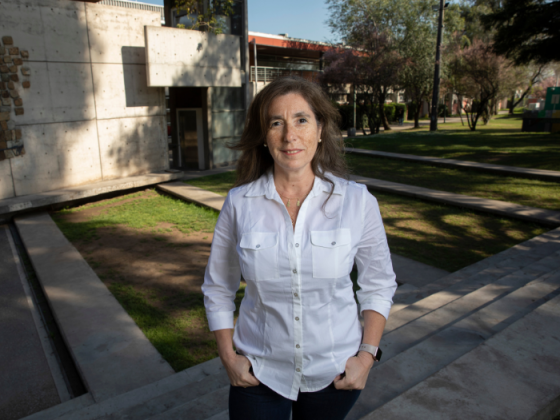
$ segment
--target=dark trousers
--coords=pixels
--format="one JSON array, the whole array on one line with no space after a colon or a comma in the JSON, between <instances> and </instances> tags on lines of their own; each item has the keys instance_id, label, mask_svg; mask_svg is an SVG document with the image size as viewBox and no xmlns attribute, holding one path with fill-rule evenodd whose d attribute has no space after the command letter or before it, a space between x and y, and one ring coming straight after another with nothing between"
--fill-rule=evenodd
<instances>
[{"instance_id":1,"label":"dark trousers","mask_svg":"<svg viewBox=\"0 0 560 420\"><path fill-rule=\"evenodd\" d=\"M292 411L292 420L343 420L357 400L361 392L360 390L349 391L336 389L333 384L322 390L314 392L300 392L297 401L292 401L278 394L263 384L258 386L245 388L230 386L229 403L229 412L230 420L288 420Z\"/></svg>"}]
</instances>

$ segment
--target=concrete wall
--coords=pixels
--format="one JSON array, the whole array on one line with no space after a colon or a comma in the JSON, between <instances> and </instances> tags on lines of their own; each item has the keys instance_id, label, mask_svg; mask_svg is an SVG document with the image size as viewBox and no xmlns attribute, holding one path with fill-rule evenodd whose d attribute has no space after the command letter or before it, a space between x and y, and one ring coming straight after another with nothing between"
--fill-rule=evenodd
<instances>
[{"instance_id":1,"label":"concrete wall","mask_svg":"<svg viewBox=\"0 0 560 420\"><path fill-rule=\"evenodd\" d=\"M144 26L160 26L160 13L63 0L1 0L0 5L0 37L11 36L16 47L29 52L29 59L23 64L30 69L30 88L19 90L25 113L12 117L21 133L25 149L25 155L0 161L0 199L52 190L87 183L139 174L168 168L164 88L148 88L146 73Z\"/></svg>"},{"instance_id":2,"label":"concrete wall","mask_svg":"<svg viewBox=\"0 0 560 420\"><path fill-rule=\"evenodd\" d=\"M241 39L238 35L214 34L192 30L162 27L145 27L145 33L147 50L148 86L200 87L218 86L225 87L242 87L241 55L240 46Z\"/></svg>"}]
</instances>

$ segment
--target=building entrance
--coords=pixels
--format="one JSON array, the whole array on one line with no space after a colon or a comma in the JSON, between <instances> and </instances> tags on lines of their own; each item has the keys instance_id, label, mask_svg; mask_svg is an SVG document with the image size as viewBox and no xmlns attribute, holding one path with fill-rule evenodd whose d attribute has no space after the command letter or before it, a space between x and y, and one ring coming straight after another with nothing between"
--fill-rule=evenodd
<instances>
[{"instance_id":1,"label":"building entrance","mask_svg":"<svg viewBox=\"0 0 560 420\"><path fill-rule=\"evenodd\" d=\"M197 169L201 170L205 169L204 160L203 134L202 123L202 108L190 108L188 109L177 109L177 123L179 143L178 146L179 162L179 166L186 169Z\"/></svg>"}]
</instances>

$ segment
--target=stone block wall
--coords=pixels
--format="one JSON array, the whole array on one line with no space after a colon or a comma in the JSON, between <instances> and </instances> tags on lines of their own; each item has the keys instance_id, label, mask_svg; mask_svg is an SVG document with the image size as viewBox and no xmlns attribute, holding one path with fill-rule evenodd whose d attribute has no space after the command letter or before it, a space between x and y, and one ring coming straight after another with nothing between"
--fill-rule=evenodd
<instances>
[{"instance_id":1,"label":"stone block wall","mask_svg":"<svg viewBox=\"0 0 560 420\"><path fill-rule=\"evenodd\" d=\"M144 26L160 26L160 13L64 0L1 0L0 5L0 199L48 191L88 183L167 169L168 162L164 88L148 88L145 61Z\"/></svg>"}]
</instances>

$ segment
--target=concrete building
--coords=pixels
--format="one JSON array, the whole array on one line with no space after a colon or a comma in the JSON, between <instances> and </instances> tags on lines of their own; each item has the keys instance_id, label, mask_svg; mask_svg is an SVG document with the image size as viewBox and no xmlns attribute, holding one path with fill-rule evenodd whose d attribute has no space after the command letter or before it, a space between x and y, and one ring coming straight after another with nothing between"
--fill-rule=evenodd
<instances>
[{"instance_id":1,"label":"concrete building","mask_svg":"<svg viewBox=\"0 0 560 420\"><path fill-rule=\"evenodd\" d=\"M240 135L248 94L244 64L246 55L246 6L241 1L242 19L231 26L232 34L218 35L181 29L163 28L161 8L129 7L124 0L106 0L102 3L64 0L38 0L31 3L20 0L5 0L0 3L1 108L0 113L0 200L80 185L170 169L170 162L177 167L211 168L233 162L236 157L224 146ZM165 96L166 87L170 92L170 101L175 113L172 145L168 145Z\"/></svg>"}]
</instances>

